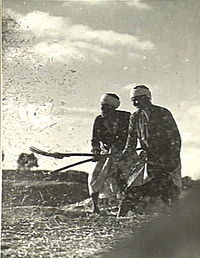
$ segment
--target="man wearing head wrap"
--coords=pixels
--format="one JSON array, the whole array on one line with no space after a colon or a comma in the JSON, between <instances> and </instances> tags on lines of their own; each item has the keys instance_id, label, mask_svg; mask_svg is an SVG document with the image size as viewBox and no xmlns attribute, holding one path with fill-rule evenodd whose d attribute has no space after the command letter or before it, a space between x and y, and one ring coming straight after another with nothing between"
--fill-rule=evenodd
<instances>
[{"instance_id":1,"label":"man wearing head wrap","mask_svg":"<svg viewBox=\"0 0 200 258\"><path fill-rule=\"evenodd\" d=\"M132 114L130 118L129 131L126 146L122 154L122 159L134 152L138 141L143 149L146 156L147 164L147 172L149 181L143 185L139 186L129 187L126 192L125 196L121 203L119 211L119 215L123 215L126 214L131 205L134 210L141 200L145 200L145 197L150 196L153 200L156 197L160 197L163 201L169 205L178 199L181 187L181 163L180 159L181 139L177 125L170 111L163 107L158 106L151 104L151 93L147 86L139 85L132 89L130 95L132 103L138 110Z\"/></svg>"},{"instance_id":2,"label":"man wearing head wrap","mask_svg":"<svg viewBox=\"0 0 200 258\"><path fill-rule=\"evenodd\" d=\"M93 126L93 131L91 143L92 145L92 151L95 155L94 157L94 161L97 161L96 167L91 175L89 175L89 190L93 203L94 208L93 213L99 213L98 203L99 193L102 193L104 187L106 183L111 182L115 177L114 184L112 183L111 193L116 193L114 188L118 182L116 162L114 157L104 157L99 160L99 154L103 152L114 154L121 153L125 146L126 141L128 132L128 126L129 122L130 114L129 112L116 110L120 105L120 101L119 97L115 94L110 93L106 93L100 98L101 110L101 115L96 116Z\"/></svg>"}]
</instances>

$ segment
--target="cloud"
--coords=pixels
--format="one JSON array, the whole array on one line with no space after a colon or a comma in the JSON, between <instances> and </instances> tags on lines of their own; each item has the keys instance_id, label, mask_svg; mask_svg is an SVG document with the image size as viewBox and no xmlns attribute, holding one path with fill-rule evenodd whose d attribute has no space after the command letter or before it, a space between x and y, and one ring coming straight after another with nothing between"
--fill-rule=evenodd
<instances>
[{"instance_id":1,"label":"cloud","mask_svg":"<svg viewBox=\"0 0 200 258\"><path fill-rule=\"evenodd\" d=\"M190 101L182 101L181 103L180 101L179 113L181 109L182 111L180 114L178 123L181 136L182 140L182 157L183 175L189 175L193 177L195 179L199 179L200 177L199 170L198 161L200 157L199 151L200 145L200 136L199 132L200 114L200 105L194 105L194 103Z\"/></svg>"},{"instance_id":2,"label":"cloud","mask_svg":"<svg viewBox=\"0 0 200 258\"><path fill-rule=\"evenodd\" d=\"M126 5L127 4L129 6L135 7L135 8L143 10L141 9L144 9L148 10L152 9L152 7L145 3L140 0L133 0L131 1L127 1Z\"/></svg>"},{"instance_id":3,"label":"cloud","mask_svg":"<svg viewBox=\"0 0 200 258\"><path fill-rule=\"evenodd\" d=\"M152 92L154 96L155 94L155 93L159 91L160 93L160 86L158 85L152 85L147 82L143 81L137 81L139 82L135 82L125 85L126 86L122 86L121 90L124 91L129 91L134 87L138 85L146 85Z\"/></svg>"},{"instance_id":4,"label":"cloud","mask_svg":"<svg viewBox=\"0 0 200 258\"><path fill-rule=\"evenodd\" d=\"M67 6L71 3L73 2L77 2L82 3L86 5L86 4L95 5L104 5L110 3L117 3L121 2L130 7L133 7L140 10L144 9L148 10L153 9L149 5L145 3L140 0L128 0L130 1L124 0L109 0L105 1L101 0L72 0L72 1L64 3L63 6Z\"/></svg>"},{"instance_id":5,"label":"cloud","mask_svg":"<svg viewBox=\"0 0 200 258\"><path fill-rule=\"evenodd\" d=\"M133 35L118 33L111 30L107 31L103 30L93 30L86 26L80 25L73 25L70 30L70 37L71 39L82 40L88 42L95 42L98 44L104 45L108 47L127 47L131 49L148 50L152 49L154 45L149 41L142 41Z\"/></svg>"},{"instance_id":6,"label":"cloud","mask_svg":"<svg viewBox=\"0 0 200 258\"><path fill-rule=\"evenodd\" d=\"M133 35L119 33L112 30L95 30L85 25L77 24L73 24L69 18L51 16L47 13L44 12L34 11L20 18L19 21L23 27L30 30L35 37L35 41L32 52L39 53L45 57L53 57L59 59L67 58L82 59L92 59L100 62L101 59L115 54L120 52L119 49L128 55L137 51L148 51L154 48L153 43L147 40L142 41L137 37Z\"/></svg>"},{"instance_id":7,"label":"cloud","mask_svg":"<svg viewBox=\"0 0 200 258\"><path fill-rule=\"evenodd\" d=\"M73 47L70 43L71 42L65 42L65 45L63 42L55 43L50 43L42 41L34 46L33 46L32 50L36 53L43 55L43 57L53 58L57 59L65 59L67 62L67 59L73 58L76 59L81 59L83 56L83 54L77 49Z\"/></svg>"},{"instance_id":8,"label":"cloud","mask_svg":"<svg viewBox=\"0 0 200 258\"><path fill-rule=\"evenodd\" d=\"M190 176L194 179L200 179L200 172L198 164L199 158L200 160L199 148L191 147L184 148L184 146L183 146L181 154L182 168L182 176Z\"/></svg>"},{"instance_id":9,"label":"cloud","mask_svg":"<svg viewBox=\"0 0 200 258\"><path fill-rule=\"evenodd\" d=\"M181 118L181 122L180 124L183 134L182 132L183 143L185 146L195 148L199 148L200 146L200 136L199 132L200 116L200 105L192 106L190 102L189 101L186 105L185 103L185 110ZM195 121L196 122L192 124L192 128L191 125L191 121ZM187 105L192 107L187 108Z\"/></svg>"},{"instance_id":10,"label":"cloud","mask_svg":"<svg viewBox=\"0 0 200 258\"><path fill-rule=\"evenodd\" d=\"M184 148L185 147L196 148L200 148L200 142L199 135L192 132L184 131L186 132L182 132L181 134Z\"/></svg>"},{"instance_id":11,"label":"cloud","mask_svg":"<svg viewBox=\"0 0 200 258\"><path fill-rule=\"evenodd\" d=\"M185 101L182 103L180 103L180 110L184 110L184 113L183 111L180 117L180 120L184 121L184 123L182 126L184 129L184 131L188 131L192 133L192 134L196 134L199 135L199 131L200 115L200 105L196 105L191 101ZM191 121L193 121L194 122L192 128L191 125Z\"/></svg>"},{"instance_id":12,"label":"cloud","mask_svg":"<svg viewBox=\"0 0 200 258\"><path fill-rule=\"evenodd\" d=\"M137 83L132 83L134 84L129 84L125 86L122 87L121 90L130 91L133 87L137 85Z\"/></svg>"},{"instance_id":13,"label":"cloud","mask_svg":"<svg viewBox=\"0 0 200 258\"><path fill-rule=\"evenodd\" d=\"M47 13L46 12L34 11L22 16L18 19L21 26L25 28L26 29L30 29L32 33L34 33L37 37L41 38L54 39L60 40L66 29L67 31L70 26L71 26L70 19L66 17L51 16Z\"/></svg>"},{"instance_id":14,"label":"cloud","mask_svg":"<svg viewBox=\"0 0 200 258\"><path fill-rule=\"evenodd\" d=\"M71 59L82 60L89 58L97 61L97 56L103 57L113 55L113 51L110 50L103 47L97 46L97 45L79 41L76 42L64 41L50 43L46 42L43 41L43 42L36 44L32 49L34 52L42 55L49 58L59 59L66 62L66 61ZM100 59L99 62L101 62Z\"/></svg>"}]
</instances>

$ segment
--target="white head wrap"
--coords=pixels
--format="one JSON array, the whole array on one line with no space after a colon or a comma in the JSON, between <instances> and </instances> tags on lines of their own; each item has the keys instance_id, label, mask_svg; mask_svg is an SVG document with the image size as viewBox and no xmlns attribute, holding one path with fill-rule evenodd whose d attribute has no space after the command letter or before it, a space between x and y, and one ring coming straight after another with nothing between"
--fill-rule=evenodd
<instances>
[{"instance_id":1,"label":"white head wrap","mask_svg":"<svg viewBox=\"0 0 200 258\"><path fill-rule=\"evenodd\" d=\"M115 108L118 108L120 104L120 100L116 98L110 94L108 93L106 93L102 95L100 99L100 103L102 104L106 104L111 106ZM116 96L117 98L117 95Z\"/></svg>"},{"instance_id":2,"label":"white head wrap","mask_svg":"<svg viewBox=\"0 0 200 258\"><path fill-rule=\"evenodd\" d=\"M131 99L135 97L144 95L150 99L151 101L151 94L150 90L143 85L139 86L139 87L135 89L135 87L131 89L130 93L130 97Z\"/></svg>"}]
</instances>

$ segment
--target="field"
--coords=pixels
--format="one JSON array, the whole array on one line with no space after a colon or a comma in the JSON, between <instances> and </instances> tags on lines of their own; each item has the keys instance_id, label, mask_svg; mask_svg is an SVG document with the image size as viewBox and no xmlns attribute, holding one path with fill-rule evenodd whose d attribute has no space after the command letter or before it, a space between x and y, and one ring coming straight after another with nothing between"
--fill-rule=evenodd
<instances>
[{"instance_id":1,"label":"field","mask_svg":"<svg viewBox=\"0 0 200 258\"><path fill-rule=\"evenodd\" d=\"M97 257L117 244L123 238L129 235L131 232L136 231L140 224L149 219L148 216L130 217L118 219L116 217L117 206L101 204L102 215L91 215L92 208L87 189L87 175L84 173L71 171L66 175L61 178L53 178L49 179L46 171L30 172L31 174L18 173L15 171L3 171L3 193L2 226L2 257L93 257Z\"/></svg>"},{"instance_id":2,"label":"field","mask_svg":"<svg viewBox=\"0 0 200 258\"><path fill-rule=\"evenodd\" d=\"M100 257L113 248L114 248L124 239L130 237L132 233L137 234L141 227L146 224L154 218L159 217L158 213L153 212L148 215L133 215L118 219L116 217L117 203L107 204L101 202L102 215L91 215L92 206L88 195L87 184L87 174L83 172L70 171L61 177L49 178L47 171L37 171L26 174L8 170L3 172L3 196L2 219L2 242L1 253L2 257L68 257L72 258L91 257Z\"/></svg>"}]
</instances>

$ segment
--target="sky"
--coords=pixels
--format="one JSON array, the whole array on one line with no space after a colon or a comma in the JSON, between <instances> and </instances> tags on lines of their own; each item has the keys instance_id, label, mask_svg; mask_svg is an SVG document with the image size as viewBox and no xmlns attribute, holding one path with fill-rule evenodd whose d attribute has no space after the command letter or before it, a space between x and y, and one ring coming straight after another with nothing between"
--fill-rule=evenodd
<instances>
[{"instance_id":1,"label":"sky","mask_svg":"<svg viewBox=\"0 0 200 258\"><path fill-rule=\"evenodd\" d=\"M12 46L5 54L6 60L4 64L6 68L3 72L2 131L2 148L5 154L4 168L16 168L16 159L22 151L28 153L30 145L50 151L90 152L91 148L90 144L93 120L99 114L100 106L99 99L106 91L118 94L121 100L120 109L135 112L129 97L130 89L136 84L146 84L152 92L154 104L166 107L171 111L178 125L182 138L182 174L190 176L195 179L200 178L200 171L198 164L200 157L200 132L199 128L200 118L199 86L200 78L200 0L145 0L113 1L87 0L75 1L3 0L3 10L15 18L20 25L20 37L26 40L17 47ZM74 159L57 160L40 156L39 163L41 169L54 169L80 160ZM75 168L88 172L93 171L94 163L88 165L82 165Z\"/></svg>"}]
</instances>

